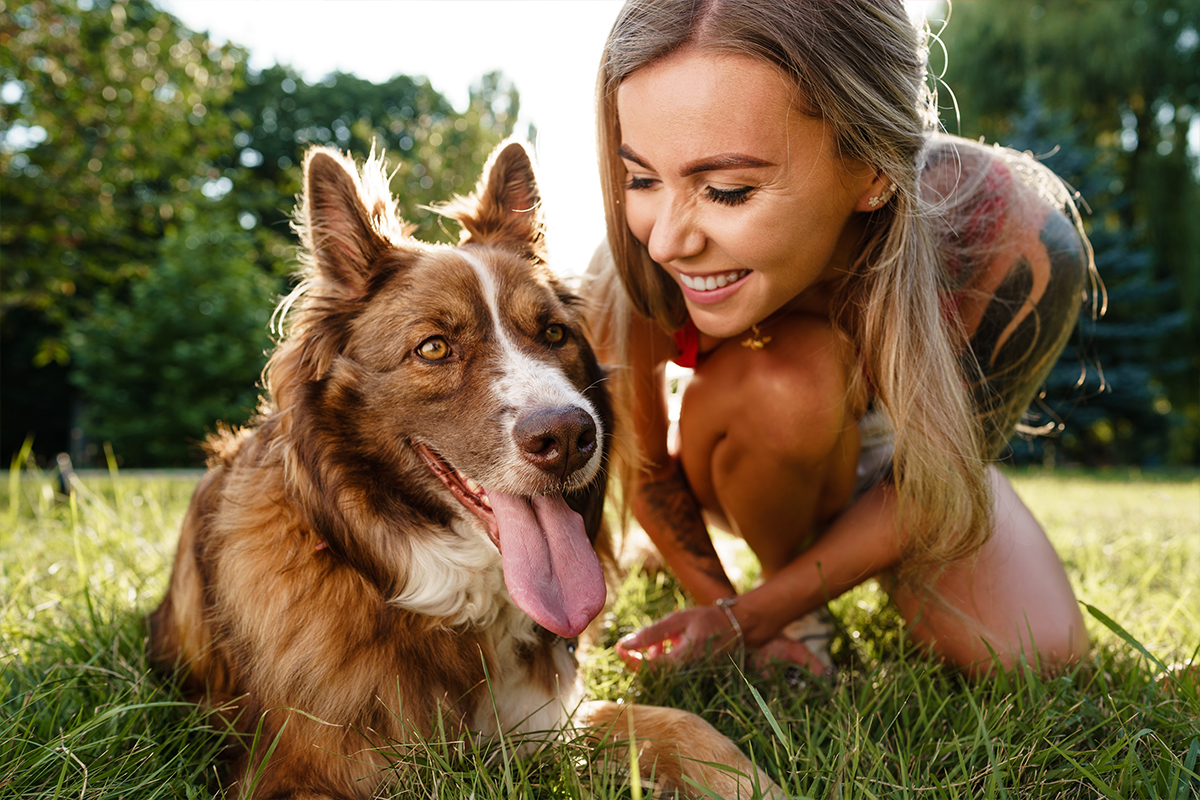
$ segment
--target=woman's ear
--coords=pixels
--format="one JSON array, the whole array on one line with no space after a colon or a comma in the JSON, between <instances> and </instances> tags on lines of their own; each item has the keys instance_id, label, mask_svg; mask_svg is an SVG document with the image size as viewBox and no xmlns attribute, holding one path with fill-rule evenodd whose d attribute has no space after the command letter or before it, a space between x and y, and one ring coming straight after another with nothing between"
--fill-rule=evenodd
<instances>
[{"instance_id":1,"label":"woman's ear","mask_svg":"<svg viewBox=\"0 0 1200 800\"><path fill-rule=\"evenodd\" d=\"M872 212L884 207L893 197L898 186L887 175L881 172L877 172L875 177L859 197L854 210L862 212Z\"/></svg>"}]
</instances>

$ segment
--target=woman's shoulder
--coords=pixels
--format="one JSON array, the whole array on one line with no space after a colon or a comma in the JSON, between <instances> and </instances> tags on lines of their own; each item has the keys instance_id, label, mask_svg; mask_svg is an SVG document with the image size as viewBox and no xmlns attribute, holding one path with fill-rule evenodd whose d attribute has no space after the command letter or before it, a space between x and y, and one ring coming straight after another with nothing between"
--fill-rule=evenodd
<instances>
[{"instance_id":1,"label":"woman's shoulder","mask_svg":"<svg viewBox=\"0 0 1200 800\"><path fill-rule=\"evenodd\" d=\"M1029 154L952 137L940 137L930 142L921 187L949 291L943 299L944 308L958 317L967 333L972 336L1000 286L1010 279L1031 282L1031 287L1053 286L1062 293L1061 303L1069 304L1085 283L1090 263L1089 250L1067 185Z\"/></svg>"},{"instance_id":2,"label":"woman's shoulder","mask_svg":"<svg viewBox=\"0 0 1200 800\"><path fill-rule=\"evenodd\" d=\"M956 206L999 194L1011 195L1025 203L1069 213L1073 207L1073 196L1068 186L1032 153L946 134L934 134L928 138L921 175L921 195L936 211L952 209Z\"/></svg>"},{"instance_id":3,"label":"woman's shoulder","mask_svg":"<svg viewBox=\"0 0 1200 800\"><path fill-rule=\"evenodd\" d=\"M1031 154L951 136L941 135L930 138L921 178L921 192L950 285L959 289L980 279L979 269L1007 263L1007 258L997 258L1018 247L1032 235L1036 239L1044 229L1070 232L1063 244L1080 253L1085 250L1071 193L1066 184Z\"/></svg>"}]
</instances>

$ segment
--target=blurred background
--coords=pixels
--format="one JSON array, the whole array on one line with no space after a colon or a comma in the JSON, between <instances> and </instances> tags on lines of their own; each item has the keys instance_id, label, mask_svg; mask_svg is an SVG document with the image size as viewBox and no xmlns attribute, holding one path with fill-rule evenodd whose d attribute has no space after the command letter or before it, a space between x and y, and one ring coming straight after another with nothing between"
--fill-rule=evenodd
<instances>
[{"instance_id":1,"label":"blurred background","mask_svg":"<svg viewBox=\"0 0 1200 800\"><path fill-rule=\"evenodd\" d=\"M472 189L491 147L512 133L536 141L555 261L564 272L578 275L603 232L592 135L591 92L600 49L619 2L151 2L144 0L0 0L0 456L9 459L31 441L33 458L46 463L67 452L77 467L113 461L127 467L200 466L200 443L219 420L238 425L252 414L270 336L267 326L274 304L288 289L296 242L288 224L304 148L327 143L362 158L374 144L397 170L391 185L421 239L454 239L423 206ZM910 4L940 34L931 55L946 131L1032 151L1082 194L1085 220L1108 295L1108 313L1098 322L1086 318L1056 368L1030 421L1057 427L1051 435L1012 441L1012 461L1045 465L1196 466L1200 457L1200 0L1011 0L990 2L959 0L948 17L940 1Z\"/></svg>"}]
</instances>

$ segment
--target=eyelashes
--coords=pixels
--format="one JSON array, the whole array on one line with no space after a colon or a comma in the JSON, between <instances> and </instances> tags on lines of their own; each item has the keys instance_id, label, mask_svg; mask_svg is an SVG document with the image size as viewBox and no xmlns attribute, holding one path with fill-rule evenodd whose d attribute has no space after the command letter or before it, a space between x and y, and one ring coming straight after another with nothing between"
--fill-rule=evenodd
<instances>
[{"instance_id":1,"label":"eyelashes","mask_svg":"<svg viewBox=\"0 0 1200 800\"><path fill-rule=\"evenodd\" d=\"M749 186L745 186L732 190L721 190L710 186L705 188L705 193L708 198L714 202L729 206L739 206L746 202L751 193L754 191L754 187Z\"/></svg>"},{"instance_id":2,"label":"eyelashes","mask_svg":"<svg viewBox=\"0 0 1200 800\"><path fill-rule=\"evenodd\" d=\"M704 190L705 197L711 201L723 205L734 207L744 204L755 190L754 186L745 186L734 189L719 189L708 185ZM625 189L633 191L646 190L652 188L659 182L655 179L635 176L629 178L625 184Z\"/></svg>"}]
</instances>

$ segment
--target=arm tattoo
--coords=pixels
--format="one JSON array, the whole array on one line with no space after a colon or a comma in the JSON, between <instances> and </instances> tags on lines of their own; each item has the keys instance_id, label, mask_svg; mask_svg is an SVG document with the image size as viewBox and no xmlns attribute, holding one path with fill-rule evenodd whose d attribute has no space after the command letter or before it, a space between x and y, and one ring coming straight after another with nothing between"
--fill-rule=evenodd
<instances>
[{"instance_id":1,"label":"arm tattoo","mask_svg":"<svg viewBox=\"0 0 1200 800\"><path fill-rule=\"evenodd\" d=\"M699 505L689 486L681 465L677 461L674 470L666 477L642 483L639 487L640 506L648 518L646 522L662 536L671 539L681 555L689 561L691 566L714 580L732 588L706 527Z\"/></svg>"},{"instance_id":2,"label":"arm tattoo","mask_svg":"<svg viewBox=\"0 0 1200 800\"><path fill-rule=\"evenodd\" d=\"M1056 361L1073 329L1083 300L1087 271L1082 245L1073 225L1060 213L1050 213L1039 236L1049 265L1039 276L1026 253L1017 255L1005 278L993 295L971 340L971 350L982 376L972 387L976 411L984 422L990 457L999 454ZM967 375L979 374L969 369Z\"/></svg>"}]
</instances>

